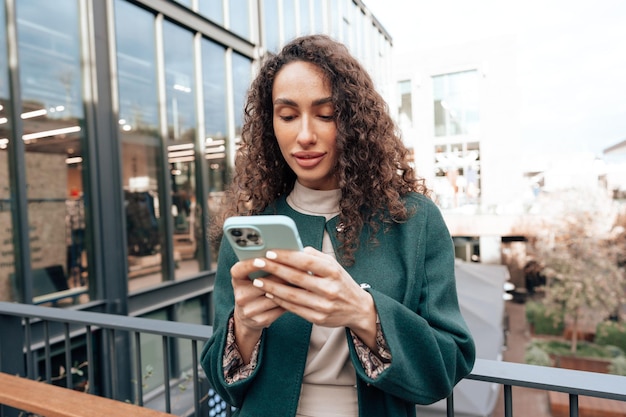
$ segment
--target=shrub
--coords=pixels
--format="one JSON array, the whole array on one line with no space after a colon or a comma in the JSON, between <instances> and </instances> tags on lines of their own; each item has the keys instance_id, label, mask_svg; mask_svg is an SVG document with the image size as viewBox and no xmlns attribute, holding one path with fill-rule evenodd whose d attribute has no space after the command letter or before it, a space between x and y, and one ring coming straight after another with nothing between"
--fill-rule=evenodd
<instances>
[{"instance_id":1,"label":"shrub","mask_svg":"<svg viewBox=\"0 0 626 417\"><path fill-rule=\"evenodd\" d=\"M542 366L553 366L553 362L547 352L539 346L531 343L527 348L525 352L524 361L526 364Z\"/></svg>"},{"instance_id":2,"label":"shrub","mask_svg":"<svg viewBox=\"0 0 626 417\"><path fill-rule=\"evenodd\" d=\"M622 351L626 352L626 323L610 321L605 321L600 323L599 323L596 329L595 342L602 345L611 345L619 347Z\"/></svg>"},{"instance_id":3,"label":"shrub","mask_svg":"<svg viewBox=\"0 0 626 417\"><path fill-rule=\"evenodd\" d=\"M622 376L626 376L626 356L618 356L614 358L613 358L610 365L608 369L610 374L620 375Z\"/></svg>"},{"instance_id":4,"label":"shrub","mask_svg":"<svg viewBox=\"0 0 626 417\"><path fill-rule=\"evenodd\" d=\"M608 359L624 356L624 352L619 348L615 346L603 345L586 341L578 342L579 347L575 356L591 358ZM533 339L531 343L528 345L527 350L533 347L537 347L550 355L568 356L572 356L571 347L571 342L565 339L559 340L551 340Z\"/></svg>"},{"instance_id":5,"label":"shrub","mask_svg":"<svg viewBox=\"0 0 626 417\"><path fill-rule=\"evenodd\" d=\"M547 308L543 303L536 301L530 301L526 303L526 317L527 321L532 327L535 334L550 335L562 335L565 327L563 314Z\"/></svg>"}]
</instances>

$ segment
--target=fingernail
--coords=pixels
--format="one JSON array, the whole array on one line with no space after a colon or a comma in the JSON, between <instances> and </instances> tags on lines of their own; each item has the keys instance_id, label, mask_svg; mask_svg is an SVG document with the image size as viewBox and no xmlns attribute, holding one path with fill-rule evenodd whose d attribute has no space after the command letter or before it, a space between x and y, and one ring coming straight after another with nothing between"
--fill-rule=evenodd
<instances>
[{"instance_id":1,"label":"fingernail","mask_svg":"<svg viewBox=\"0 0 626 417\"><path fill-rule=\"evenodd\" d=\"M256 279L252 281L254 287L262 288L264 284L260 279Z\"/></svg>"},{"instance_id":2,"label":"fingernail","mask_svg":"<svg viewBox=\"0 0 626 417\"><path fill-rule=\"evenodd\" d=\"M253 262L253 265L256 267L260 267L260 268L265 266L267 264L263 260L259 258L255 258Z\"/></svg>"},{"instance_id":3,"label":"fingernail","mask_svg":"<svg viewBox=\"0 0 626 417\"><path fill-rule=\"evenodd\" d=\"M267 251L266 253L266 257L269 259L275 259L277 258L277 254L275 252L271 251Z\"/></svg>"},{"instance_id":4,"label":"fingernail","mask_svg":"<svg viewBox=\"0 0 626 417\"><path fill-rule=\"evenodd\" d=\"M274 299L274 296L273 295L269 293L265 293L265 296L270 299Z\"/></svg>"}]
</instances>

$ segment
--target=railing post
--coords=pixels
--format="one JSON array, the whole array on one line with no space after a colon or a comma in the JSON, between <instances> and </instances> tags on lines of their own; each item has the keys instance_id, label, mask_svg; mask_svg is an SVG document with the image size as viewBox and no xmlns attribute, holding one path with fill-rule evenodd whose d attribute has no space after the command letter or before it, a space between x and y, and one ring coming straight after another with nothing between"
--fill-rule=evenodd
<instances>
[{"instance_id":1,"label":"railing post","mask_svg":"<svg viewBox=\"0 0 626 417\"><path fill-rule=\"evenodd\" d=\"M578 395L573 394L569 394L569 409L570 407L569 413L570 417L578 417L579 415L579 410Z\"/></svg>"},{"instance_id":2,"label":"railing post","mask_svg":"<svg viewBox=\"0 0 626 417\"><path fill-rule=\"evenodd\" d=\"M505 383L504 388L504 397L505 417L512 417L513 415L512 404L512 386Z\"/></svg>"},{"instance_id":3,"label":"railing post","mask_svg":"<svg viewBox=\"0 0 626 417\"><path fill-rule=\"evenodd\" d=\"M447 411L446 416L449 417L454 417L454 395L452 392L446 399Z\"/></svg>"},{"instance_id":4,"label":"railing post","mask_svg":"<svg viewBox=\"0 0 626 417\"><path fill-rule=\"evenodd\" d=\"M23 350L24 346L24 337L22 325L22 319L19 317L0 314L0 327L4 336L0 338L0 370L8 374L15 375L26 376L25 361ZM0 417L16 417L20 415L20 411L4 405L0 405ZM11 337L4 337L7 335L11 335Z\"/></svg>"}]
</instances>

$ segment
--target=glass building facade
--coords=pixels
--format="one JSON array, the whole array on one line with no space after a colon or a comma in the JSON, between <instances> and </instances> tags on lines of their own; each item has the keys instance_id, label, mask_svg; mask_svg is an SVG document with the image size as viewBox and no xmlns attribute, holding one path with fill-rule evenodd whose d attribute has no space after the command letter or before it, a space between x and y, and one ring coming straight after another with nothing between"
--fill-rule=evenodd
<instances>
[{"instance_id":1,"label":"glass building facade","mask_svg":"<svg viewBox=\"0 0 626 417\"><path fill-rule=\"evenodd\" d=\"M301 34L326 33L345 43L370 71L383 96L391 83L391 38L360 1L346 0L54 0L1 0L0 5L0 300L174 320L211 324L211 294L215 256L207 242L207 228L218 197L228 183L241 130L245 95L260 58Z\"/></svg>"}]
</instances>

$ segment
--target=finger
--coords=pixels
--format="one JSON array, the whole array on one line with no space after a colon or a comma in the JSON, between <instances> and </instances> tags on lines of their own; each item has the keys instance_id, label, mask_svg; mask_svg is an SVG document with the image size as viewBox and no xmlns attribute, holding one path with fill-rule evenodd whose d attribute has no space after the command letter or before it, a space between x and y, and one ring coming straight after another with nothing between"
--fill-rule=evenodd
<instances>
[{"instance_id":1,"label":"finger","mask_svg":"<svg viewBox=\"0 0 626 417\"><path fill-rule=\"evenodd\" d=\"M254 273L259 271L260 269L254 266L252 259L248 260L243 260L236 263L232 266L230 271L232 279L239 280L246 280L251 281L250 275Z\"/></svg>"},{"instance_id":2,"label":"finger","mask_svg":"<svg viewBox=\"0 0 626 417\"><path fill-rule=\"evenodd\" d=\"M262 269L270 274L268 277L259 278L254 280L253 283L255 286L259 287L265 284L268 285L266 291L272 293L277 286L284 286L285 283L295 286L301 287L306 289L313 290L315 286L311 281L314 277L309 273L294 267L280 263L275 262L264 258L258 258L254 260L254 265L260 269Z\"/></svg>"},{"instance_id":3,"label":"finger","mask_svg":"<svg viewBox=\"0 0 626 417\"><path fill-rule=\"evenodd\" d=\"M235 309L240 316L245 318L252 319L278 307L278 305L271 299L265 296L266 292L255 287L253 290L244 291L240 291L241 296L236 296L235 303Z\"/></svg>"},{"instance_id":4,"label":"finger","mask_svg":"<svg viewBox=\"0 0 626 417\"><path fill-rule=\"evenodd\" d=\"M331 327L335 327L341 324L337 318L333 318L333 307L325 300L309 292L302 290L296 290L300 293L301 297L295 296L291 296L286 298L282 298L277 295L272 297L272 300L281 308L299 316L312 323L319 325L325 325Z\"/></svg>"},{"instance_id":5,"label":"finger","mask_svg":"<svg viewBox=\"0 0 626 417\"><path fill-rule=\"evenodd\" d=\"M266 259L270 261L291 267L304 272L322 277L335 275L341 268L337 262L332 256L324 254L312 248L306 248L303 252L280 250L272 250L266 252ZM276 270L283 272L288 272L288 270ZM279 275L277 272L275 275Z\"/></svg>"},{"instance_id":6,"label":"finger","mask_svg":"<svg viewBox=\"0 0 626 417\"><path fill-rule=\"evenodd\" d=\"M242 310L236 311L235 313L239 321L246 326L255 329L260 329L268 327L286 311L285 309L272 302L272 308L256 313L251 313L250 311Z\"/></svg>"},{"instance_id":7,"label":"finger","mask_svg":"<svg viewBox=\"0 0 626 417\"><path fill-rule=\"evenodd\" d=\"M335 298L328 298L323 294L317 294L304 288L280 283L263 279L257 279L252 284L259 289L265 292L265 297L269 299L276 304L290 311L298 314L307 310L316 311L322 313L328 313L334 308Z\"/></svg>"}]
</instances>

